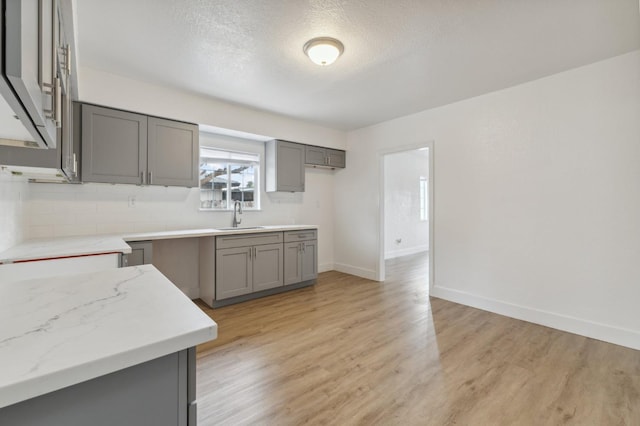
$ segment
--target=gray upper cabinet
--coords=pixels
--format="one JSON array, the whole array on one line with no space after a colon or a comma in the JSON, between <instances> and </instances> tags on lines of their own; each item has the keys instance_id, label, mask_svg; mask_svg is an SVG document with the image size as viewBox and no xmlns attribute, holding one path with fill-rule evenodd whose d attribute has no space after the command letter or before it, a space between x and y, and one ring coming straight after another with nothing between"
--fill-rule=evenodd
<instances>
[{"instance_id":1,"label":"gray upper cabinet","mask_svg":"<svg viewBox=\"0 0 640 426\"><path fill-rule=\"evenodd\" d=\"M40 136L37 141L43 147L56 148L57 128L60 122L60 112L59 108L61 93L56 61L58 21L57 4L55 0L14 0L4 2L4 71L7 79Z\"/></svg>"},{"instance_id":2,"label":"gray upper cabinet","mask_svg":"<svg viewBox=\"0 0 640 426\"><path fill-rule=\"evenodd\" d=\"M279 140L267 141L266 148L266 192L273 192L277 191L288 192L304 192L305 188L305 172L304 168L305 154L305 145Z\"/></svg>"},{"instance_id":3,"label":"gray upper cabinet","mask_svg":"<svg viewBox=\"0 0 640 426\"><path fill-rule=\"evenodd\" d=\"M305 164L314 165L319 165L323 166L326 165L326 149L319 147L306 145L305 148Z\"/></svg>"},{"instance_id":4,"label":"gray upper cabinet","mask_svg":"<svg viewBox=\"0 0 640 426\"><path fill-rule=\"evenodd\" d=\"M82 182L93 182L193 187L198 186L199 133L197 125L87 104L83 104L81 113L82 157Z\"/></svg>"},{"instance_id":5,"label":"gray upper cabinet","mask_svg":"<svg viewBox=\"0 0 640 426\"><path fill-rule=\"evenodd\" d=\"M346 155L345 151L307 145L305 147L305 164L315 166L320 166L336 168L344 168L346 164Z\"/></svg>"},{"instance_id":6,"label":"gray upper cabinet","mask_svg":"<svg viewBox=\"0 0 640 426\"><path fill-rule=\"evenodd\" d=\"M147 142L147 116L98 106L83 104L82 109L82 181L87 182L117 183L132 184L146 184Z\"/></svg>"},{"instance_id":7,"label":"gray upper cabinet","mask_svg":"<svg viewBox=\"0 0 640 426\"><path fill-rule=\"evenodd\" d=\"M345 168L346 164L346 153L345 151L330 149L326 149L327 157L327 166L332 167L341 168Z\"/></svg>"},{"instance_id":8,"label":"gray upper cabinet","mask_svg":"<svg viewBox=\"0 0 640 426\"><path fill-rule=\"evenodd\" d=\"M196 125L153 117L148 117L148 183L153 185L180 186L194 187L198 186L199 131Z\"/></svg>"}]
</instances>

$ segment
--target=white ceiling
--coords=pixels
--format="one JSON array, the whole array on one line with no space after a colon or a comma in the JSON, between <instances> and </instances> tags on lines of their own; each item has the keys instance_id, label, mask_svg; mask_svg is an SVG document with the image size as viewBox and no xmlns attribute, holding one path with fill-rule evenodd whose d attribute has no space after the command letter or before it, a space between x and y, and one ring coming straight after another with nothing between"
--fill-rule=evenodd
<instances>
[{"instance_id":1,"label":"white ceiling","mask_svg":"<svg viewBox=\"0 0 640 426\"><path fill-rule=\"evenodd\" d=\"M628 52L640 48L640 18L637 0L225 0L78 0L77 6L80 65L151 82L164 84L232 102L274 112L344 130L350 130L507 87ZM302 45L315 36L330 36L340 39L345 45L344 55L331 67L318 67L302 54Z\"/></svg>"}]
</instances>

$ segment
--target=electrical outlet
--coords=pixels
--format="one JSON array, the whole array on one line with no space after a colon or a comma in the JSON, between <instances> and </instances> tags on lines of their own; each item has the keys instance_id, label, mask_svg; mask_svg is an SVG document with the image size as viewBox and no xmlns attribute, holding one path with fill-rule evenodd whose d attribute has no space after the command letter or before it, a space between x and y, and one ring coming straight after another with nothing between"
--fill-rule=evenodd
<instances>
[{"instance_id":1,"label":"electrical outlet","mask_svg":"<svg viewBox=\"0 0 640 426\"><path fill-rule=\"evenodd\" d=\"M128 207L130 208L134 208L136 205L136 197L134 196L129 196L128 199Z\"/></svg>"}]
</instances>

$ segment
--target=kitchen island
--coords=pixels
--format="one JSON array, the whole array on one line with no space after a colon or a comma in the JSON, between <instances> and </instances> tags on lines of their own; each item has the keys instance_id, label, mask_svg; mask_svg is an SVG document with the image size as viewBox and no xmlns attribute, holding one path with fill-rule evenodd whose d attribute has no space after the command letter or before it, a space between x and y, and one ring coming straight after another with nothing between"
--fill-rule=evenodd
<instances>
[{"instance_id":1,"label":"kitchen island","mask_svg":"<svg viewBox=\"0 0 640 426\"><path fill-rule=\"evenodd\" d=\"M47 425L89 424L96 425L131 424L180 425L195 424L195 345L217 338L217 325L186 297L178 288L151 265L104 270L99 272L15 281L3 280L0 284L0 424Z\"/></svg>"}]
</instances>

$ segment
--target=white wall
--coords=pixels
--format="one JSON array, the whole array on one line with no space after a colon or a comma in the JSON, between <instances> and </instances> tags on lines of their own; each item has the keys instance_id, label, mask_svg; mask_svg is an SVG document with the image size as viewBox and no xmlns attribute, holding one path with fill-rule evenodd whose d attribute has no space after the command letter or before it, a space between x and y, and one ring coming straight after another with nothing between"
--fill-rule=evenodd
<instances>
[{"instance_id":1,"label":"white wall","mask_svg":"<svg viewBox=\"0 0 640 426\"><path fill-rule=\"evenodd\" d=\"M197 228L210 228L231 226L232 212L199 211L199 190L175 187L142 187L133 185L87 184L78 185L40 184L31 183L26 207L27 217L25 236L31 238L117 233L125 233ZM263 184L261 195L262 211L245 211L242 216L242 225L310 224L319 226L319 269L323 271L333 269L333 203L334 173L340 173L329 170L308 168L306 172L306 193L265 193ZM200 144L248 152L257 152L264 157L264 143L240 140L229 137L202 134ZM129 207L128 197L135 197L135 207ZM264 168L261 173L264 180Z\"/></svg>"},{"instance_id":2,"label":"white wall","mask_svg":"<svg viewBox=\"0 0 640 426\"><path fill-rule=\"evenodd\" d=\"M24 179L17 177L13 177L9 172L0 169L0 251L7 249L23 240L23 224L25 215L24 206L24 201L28 193L28 185Z\"/></svg>"},{"instance_id":3,"label":"white wall","mask_svg":"<svg viewBox=\"0 0 640 426\"><path fill-rule=\"evenodd\" d=\"M137 112L207 125L275 138L339 149L344 149L346 145L346 132L328 128L280 115L233 104L172 88L153 84L85 67L79 70L79 100Z\"/></svg>"},{"instance_id":4,"label":"white wall","mask_svg":"<svg viewBox=\"0 0 640 426\"><path fill-rule=\"evenodd\" d=\"M384 187L385 201L384 233L385 259L408 255L428 250L429 234L428 236L429 226L428 221L420 221L420 177L428 178L429 174L428 165L428 150L414 150L384 155Z\"/></svg>"},{"instance_id":5,"label":"white wall","mask_svg":"<svg viewBox=\"0 0 640 426\"><path fill-rule=\"evenodd\" d=\"M378 151L398 145L434 141L434 217L435 295L444 298L640 349L640 176L640 50L631 53L504 90L386 122L348 134L349 167L336 177L336 267L370 277L376 277L378 237Z\"/></svg>"}]
</instances>

